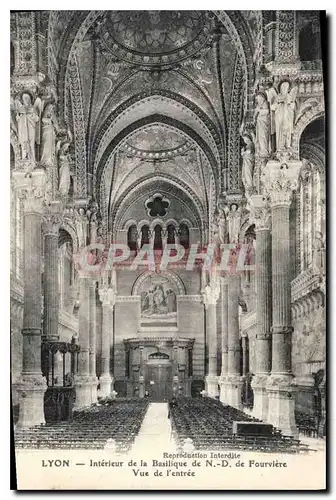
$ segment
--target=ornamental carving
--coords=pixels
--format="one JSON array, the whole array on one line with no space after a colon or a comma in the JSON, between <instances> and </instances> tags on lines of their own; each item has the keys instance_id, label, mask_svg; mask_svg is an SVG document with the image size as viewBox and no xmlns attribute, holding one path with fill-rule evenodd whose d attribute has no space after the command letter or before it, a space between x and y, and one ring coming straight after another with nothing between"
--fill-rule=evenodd
<instances>
[{"instance_id":1,"label":"ornamental carving","mask_svg":"<svg viewBox=\"0 0 336 500\"><path fill-rule=\"evenodd\" d=\"M271 161L265 165L262 173L261 178L265 191L269 196L271 206L282 205L290 205L293 194L296 190L298 185L298 177L301 166L301 162L290 161L286 163Z\"/></svg>"}]
</instances>

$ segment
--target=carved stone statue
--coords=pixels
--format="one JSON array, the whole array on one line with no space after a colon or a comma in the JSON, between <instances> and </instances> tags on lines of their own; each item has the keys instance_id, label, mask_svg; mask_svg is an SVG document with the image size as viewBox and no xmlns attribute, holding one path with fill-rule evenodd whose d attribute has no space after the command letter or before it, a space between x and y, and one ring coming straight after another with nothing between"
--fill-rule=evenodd
<instances>
[{"instance_id":1,"label":"carved stone statue","mask_svg":"<svg viewBox=\"0 0 336 500\"><path fill-rule=\"evenodd\" d=\"M271 151L270 141L271 129L271 118L269 104L265 93L258 93L256 97L256 101L257 105L254 115L255 124L256 130L256 143L257 153L261 156L268 156Z\"/></svg>"},{"instance_id":2,"label":"carved stone statue","mask_svg":"<svg viewBox=\"0 0 336 500\"><path fill-rule=\"evenodd\" d=\"M228 224L225 212L223 209L219 209L218 222L218 228L219 244L223 244L227 243L228 239Z\"/></svg>"},{"instance_id":3,"label":"carved stone statue","mask_svg":"<svg viewBox=\"0 0 336 500\"><path fill-rule=\"evenodd\" d=\"M233 203L230 208L230 211L228 215L228 221L229 237L230 243L238 243L240 229L241 215L241 210L236 203Z\"/></svg>"},{"instance_id":4,"label":"carved stone statue","mask_svg":"<svg viewBox=\"0 0 336 500\"><path fill-rule=\"evenodd\" d=\"M14 130L17 134L21 149L21 158L24 160L35 160L35 143L40 144L40 121L42 105L41 98L37 98L33 104L31 95L27 92L23 92L21 97L22 101L17 98L12 104L12 111L15 115L11 123Z\"/></svg>"},{"instance_id":5,"label":"carved stone statue","mask_svg":"<svg viewBox=\"0 0 336 500\"><path fill-rule=\"evenodd\" d=\"M290 91L290 82L286 80L279 85L279 93L273 88L269 90L270 99L272 112L274 112L274 116L276 140L276 149L279 150L286 149L291 147L293 129L294 123L295 105L297 93L297 87L293 87Z\"/></svg>"},{"instance_id":6,"label":"carved stone statue","mask_svg":"<svg viewBox=\"0 0 336 500\"><path fill-rule=\"evenodd\" d=\"M62 196L67 196L69 192L70 186L70 173L69 150L70 145L68 141L63 142L63 144L59 143L57 148L58 150L58 156L59 178L59 191Z\"/></svg>"},{"instance_id":7,"label":"carved stone statue","mask_svg":"<svg viewBox=\"0 0 336 500\"><path fill-rule=\"evenodd\" d=\"M45 107L42 115L41 140L41 156L40 160L42 164L48 165L52 164L54 159L55 151L56 140L56 136L55 132L58 130L58 126L54 109L53 103L48 103Z\"/></svg>"},{"instance_id":8,"label":"carved stone statue","mask_svg":"<svg viewBox=\"0 0 336 500\"><path fill-rule=\"evenodd\" d=\"M254 169L255 155L254 144L252 138L249 134L243 135L243 139L245 143L245 148L242 148L241 152L242 160L243 160L242 167L242 180L245 190L246 194L250 194L252 190L253 186L253 173Z\"/></svg>"}]
</instances>

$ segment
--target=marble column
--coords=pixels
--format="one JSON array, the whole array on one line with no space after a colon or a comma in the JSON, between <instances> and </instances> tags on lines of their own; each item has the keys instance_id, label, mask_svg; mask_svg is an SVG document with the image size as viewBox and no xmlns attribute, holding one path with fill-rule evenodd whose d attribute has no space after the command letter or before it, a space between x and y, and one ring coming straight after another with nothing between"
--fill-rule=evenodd
<instances>
[{"instance_id":1,"label":"marble column","mask_svg":"<svg viewBox=\"0 0 336 500\"><path fill-rule=\"evenodd\" d=\"M22 371L20 383L18 389L20 400L18 427L29 427L45 423L44 410L44 394L47 387L46 381L41 372L41 303L42 291L41 287L42 239L42 214L44 210L44 199L46 180L45 170L35 170L27 175L23 172L13 172L13 178L24 199L24 304L22 333L23 337L22 366Z\"/></svg>"},{"instance_id":2,"label":"marble column","mask_svg":"<svg viewBox=\"0 0 336 500\"><path fill-rule=\"evenodd\" d=\"M99 291L100 299L102 303L102 340L101 363L101 374L99 379L100 387L100 397L106 397L110 396L113 389L113 376L110 372L111 349L113 344L113 309L115 302L115 294L112 289L102 288Z\"/></svg>"},{"instance_id":3,"label":"marble column","mask_svg":"<svg viewBox=\"0 0 336 500\"><path fill-rule=\"evenodd\" d=\"M239 327L239 304L240 282L240 277L235 271L227 275L228 289L228 361L227 394L227 403L231 406L241 409L242 407L242 392L243 380L240 374L240 350Z\"/></svg>"},{"instance_id":4,"label":"marble column","mask_svg":"<svg viewBox=\"0 0 336 500\"><path fill-rule=\"evenodd\" d=\"M265 174L265 187L270 196L272 215L272 298L273 302L272 335L272 370L267 385L267 389L269 396L268 421L287 435L298 435L295 423L295 391L291 363L292 332L291 319L291 294L290 271L291 259L290 255L289 212L293 192L297 187L297 183L301 162L292 161L284 163L271 161L266 165Z\"/></svg>"},{"instance_id":5,"label":"marble column","mask_svg":"<svg viewBox=\"0 0 336 500\"><path fill-rule=\"evenodd\" d=\"M90 337L89 295L90 278L84 275L79 274L78 283L79 281L79 340L80 350L78 356L78 372L75 378L76 397L75 406L77 408L81 408L90 406L92 399L92 381L90 375L90 361L89 357Z\"/></svg>"},{"instance_id":6,"label":"marble column","mask_svg":"<svg viewBox=\"0 0 336 500\"><path fill-rule=\"evenodd\" d=\"M271 271L272 267L271 262L272 257L271 252L270 217L270 210L264 199L261 195L255 195L251 197L253 204L253 210L255 219L256 237L255 273L256 285L256 314L257 330L255 344L255 373L253 377L251 385L254 393L253 416L262 420L267 421L268 415L268 394L266 390L267 381L271 367L271 340L272 306Z\"/></svg>"},{"instance_id":7,"label":"marble column","mask_svg":"<svg viewBox=\"0 0 336 500\"><path fill-rule=\"evenodd\" d=\"M91 279L89 282L89 362L91 382L91 403L97 403L97 389L98 381L96 373L96 308L96 281Z\"/></svg>"},{"instance_id":8,"label":"marble column","mask_svg":"<svg viewBox=\"0 0 336 500\"><path fill-rule=\"evenodd\" d=\"M227 402L227 382L228 360L228 286L226 278L221 278L221 329L222 351L222 358L221 375L219 380L220 388L220 400L223 404Z\"/></svg>"},{"instance_id":9,"label":"marble column","mask_svg":"<svg viewBox=\"0 0 336 500\"><path fill-rule=\"evenodd\" d=\"M58 330L59 314L59 292L58 269L58 247L59 229L61 221L59 202L52 203L43 217L44 249L44 330L43 335L46 340L51 341L57 341L59 338Z\"/></svg>"},{"instance_id":10,"label":"marble column","mask_svg":"<svg viewBox=\"0 0 336 500\"><path fill-rule=\"evenodd\" d=\"M216 306L220 293L219 281L214 281L206 286L203 296L204 306L205 304L206 328L206 342L208 349L208 372L205 379L205 389L208 396L214 398L218 396L218 387L217 364L217 313Z\"/></svg>"}]
</instances>

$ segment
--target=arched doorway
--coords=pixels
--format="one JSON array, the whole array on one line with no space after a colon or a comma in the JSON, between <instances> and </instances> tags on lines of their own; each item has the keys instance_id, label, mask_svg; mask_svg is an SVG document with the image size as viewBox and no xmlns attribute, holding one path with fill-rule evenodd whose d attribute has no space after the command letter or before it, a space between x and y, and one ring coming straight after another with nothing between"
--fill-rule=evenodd
<instances>
[{"instance_id":1,"label":"arched doorway","mask_svg":"<svg viewBox=\"0 0 336 500\"><path fill-rule=\"evenodd\" d=\"M146 384L145 391L150 400L158 402L168 401L172 396L172 364L167 354L161 352L157 352L149 355L146 367L146 377L145 375Z\"/></svg>"}]
</instances>

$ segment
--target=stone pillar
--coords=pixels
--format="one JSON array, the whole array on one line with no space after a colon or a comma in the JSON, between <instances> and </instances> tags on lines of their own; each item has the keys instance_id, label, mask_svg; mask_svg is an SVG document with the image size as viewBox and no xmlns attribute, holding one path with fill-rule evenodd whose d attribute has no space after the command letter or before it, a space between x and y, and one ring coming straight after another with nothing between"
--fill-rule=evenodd
<instances>
[{"instance_id":1,"label":"stone pillar","mask_svg":"<svg viewBox=\"0 0 336 500\"><path fill-rule=\"evenodd\" d=\"M290 264L291 266L289 231L289 210L293 192L297 187L297 183L301 162L293 161L285 163L270 160L265 169L265 187L270 196L272 215L272 288L273 310L272 335L272 371L267 384L267 389L269 396L268 421L287 435L297 435L294 410L295 406L295 390L291 365L291 344L292 340L291 309Z\"/></svg>"},{"instance_id":2,"label":"stone pillar","mask_svg":"<svg viewBox=\"0 0 336 500\"><path fill-rule=\"evenodd\" d=\"M255 261L256 297L256 313L257 331L255 343L255 373L251 384L254 394L253 416L262 420L267 421L268 415L268 395L266 390L266 386L271 366L271 332L272 316L271 261L270 211L261 195L253 195L252 199L256 231L256 257Z\"/></svg>"},{"instance_id":3,"label":"stone pillar","mask_svg":"<svg viewBox=\"0 0 336 500\"><path fill-rule=\"evenodd\" d=\"M90 278L80 274L78 279L79 285L79 340L80 350L78 356L78 373L75 379L76 395L75 408L81 408L90 406L92 399L92 394L91 390L92 386L92 381L90 377L90 362L89 357L90 337L89 294Z\"/></svg>"},{"instance_id":4,"label":"stone pillar","mask_svg":"<svg viewBox=\"0 0 336 500\"><path fill-rule=\"evenodd\" d=\"M140 356L139 363L139 396L140 398L144 398L145 392L144 370L144 365L143 352L144 346L139 345L139 358Z\"/></svg>"},{"instance_id":5,"label":"stone pillar","mask_svg":"<svg viewBox=\"0 0 336 500\"><path fill-rule=\"evenodd\" d=\"M97 403L97 390L98 380L96 374L96 281L91 279L89 282L89 362L91 382L91 403Z\"/></svg>"},{"instance_id":6,"label":"stone pillar","mask_svg":"<svg viewBox=\"0 0 336 500\"><path fill-rule=\"evenodd\" d=\"M208 396L214 398L218 396L218 387L217 364L217 317L216 304L220 293L220 289L218 280L213 280L210 284L205 287L203 298L206 311L205 310L206 320L206 342L208 349L208 372L205 381L205 388Z\"/></svg>"},{"instance_id":7,"label":"stone pillar","mask_svg":"<svg viewBox=\"0 0 336 500\"><path fill-rule=\"evenodd\" d=\"M179 392L179 375L178 356L178 346L174 344L173 347L173 394L174 396L178 396Z\"/></svg>"},{"instance_id":8,"label":"stone pillar","mask_svg":"<svg viewBox=\"0 0 336 500\"><path fill-rule=\"evenodd\" d=\"M101 375L99 379L100 387L100 397L105 397L110 396L113 389L113 375L111 375L110 370L111 348L113 344L113 309L115 302L115 294L112 289L102 288L99 291L100 298L102 302L102 341L101 364Z\"/></svg>"},{"instance_id":9,"label":"stone pillar","mask_svg":"<svg viewBox=\"0 0 336 500\"><path fill-rule=\"evenodd\" d=\"M240 282L240 276L234 271L228 274L227 278L228 286L228 356L227 403L231 406L241 409L242 407L242 392L243 380L240 374L240 351L239 328L239 304Z\"/></svg>"},{"instance_id":10,"label":"stone pillar","mask_svg":"<svg viewBox=\"0 0 336 500\"><path fill-rule=\"evenodd\" d=\"M222 351L222 358L221 375L219 380L220 388L220 400L223 404L227 402L227 397L226 393L227 385L228 358L228 286L226 278L221 278L221 315Z\"/></svg>"},{"instance_id":11,"label":"stone pillar","mask_svg":"<svg viewBox=\"0 0 336 500\"><path fill-rule=\"evenodd\" d=\"M22 377L17 389L20 397L19 420L17 426L22 427L29 427L45 423L44 412L44 394L47 387L46 382L41 373L41 299L42 293L41 284L42 242L42 215L44 208L44 200L46 177L44 170L35 170L28 174L21 172L14 172L13 177L24 198L24 305L22 334L23 338L22 367Z\"/></svg>"},{"instance_id":12,"label":"stone pillar","mask_svg":"<svg viewBox=\"0 0 336 500\"><path fill-rule=\"evenodd\" d=\"M55 202L50 205L48 212L44 214L43 218L44 246L44 330L43 334L45 339L51 341L55 341L59 339L58 329L59 313L59 292L58 269L58 245L59 229L61 221L61 217L59 211L59 203Z\"/></svg>"}]
</instances>

